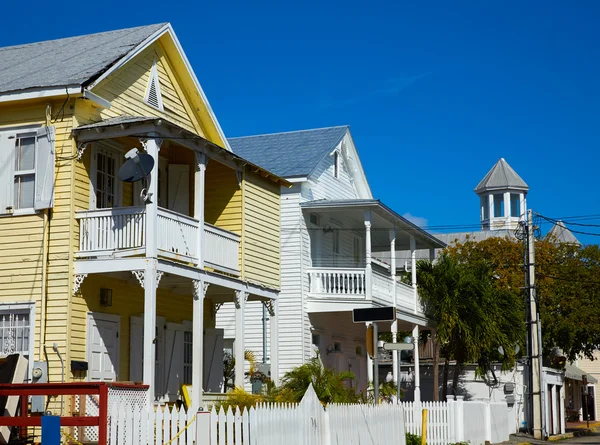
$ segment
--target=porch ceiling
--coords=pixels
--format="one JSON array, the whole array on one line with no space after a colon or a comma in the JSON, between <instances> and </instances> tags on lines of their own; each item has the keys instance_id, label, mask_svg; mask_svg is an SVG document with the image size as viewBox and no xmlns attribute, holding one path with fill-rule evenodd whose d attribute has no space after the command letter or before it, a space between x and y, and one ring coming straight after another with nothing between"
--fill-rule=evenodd
<instances>
[{"instance_id":1,"label":"porch ceiling","mask_svg":"<svg viewBox=\"0 0 600 445\"><path fill-rule=\"evenodd\" d=\"M446 245L427 232L396 213L378 200L341 200L337 201L325 200L303 202L301 206L305 214L314 213L325 216L338 222L343 230L351 230L363 234L365 230L365 211L371 211L371 242L373 251L387 252L390 248L390 230L394 230L396 234L396 251L410 250L410 237L414 235L417 249L442 248Z\"/></svg>"}]
</instances>

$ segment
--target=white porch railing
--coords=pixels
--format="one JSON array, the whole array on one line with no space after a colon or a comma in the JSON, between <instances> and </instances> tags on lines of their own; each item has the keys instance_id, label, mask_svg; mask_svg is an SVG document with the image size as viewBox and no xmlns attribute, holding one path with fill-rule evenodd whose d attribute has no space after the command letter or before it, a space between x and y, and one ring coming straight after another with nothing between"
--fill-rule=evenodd
<instances>
[{"instance_id":1,"label":"white porch railing","mask_svg":"<svg viewBox=\"0 0 600 445\"><path fill-rule=\"evenodd\" d=\"M411 311L414 310L415 296L414 289L410 286L401 282L397 281L395 290L396 294L396 303L397 307L401 307ZM420 309L420 305L417 305L417 309Z\"/></svg>"},{"instance_id":2,"label":"white porch railing","mask_svg":"<svg viewBox=\"0 0 600 445\"><path fill-rule=\"evenodd\" d=\"M338 297L364 299L366 296L366 290L365 269L351 268L312 268L308 270L310 286L309 288L311 296L323 298L340 298Z\"/></svg>"},{"instance_id":3,"label":"white porch railing","mask_svg":"<svg viewBox=\"0 0 600 445\"><path fill-rule=\"evenodd\" d=\"M130 256L143 254L146 245L147 225L147 217L144 206L78 211L75 217L79 222L79 249L76 256L80 258L110 256ZM199 223L196 219L159 207L157 219L158 252L159 256L189 263L197 263L198 258L197 245ZM240 236L224 229L204 223L203 251L206 265L216 270L233 274L239 273L239 254Z\"/></svg>"},{"instance_id":4,"label":"white porch railing","mask_svg":"<svg viewBox=\"0 0 600 445\"><path fill-rule=\"evenodd\" d=\"M209 266L221 271L231 273L235 273L239 272L239 255L240 235L206 223L204 225L204 249L203 249L205 265Z\"/></svg>"}]
</instances>

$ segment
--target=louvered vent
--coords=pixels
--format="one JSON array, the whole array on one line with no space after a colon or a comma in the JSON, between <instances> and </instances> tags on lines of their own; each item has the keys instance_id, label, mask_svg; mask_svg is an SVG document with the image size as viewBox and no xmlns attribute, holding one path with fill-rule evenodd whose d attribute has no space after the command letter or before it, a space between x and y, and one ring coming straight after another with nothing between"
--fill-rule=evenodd
<instances>
[{"instance_id":1,"label":"louvered vent","mask_svg":"<svg viewBox=\"0 0 600 445\"><path fill-rule=\"evenodd\" d=\"M146 93L145 102L149 105L163 112L163 106L161 93L159 80L155 61L152 68Z\"/></svg>"}]
</instances>

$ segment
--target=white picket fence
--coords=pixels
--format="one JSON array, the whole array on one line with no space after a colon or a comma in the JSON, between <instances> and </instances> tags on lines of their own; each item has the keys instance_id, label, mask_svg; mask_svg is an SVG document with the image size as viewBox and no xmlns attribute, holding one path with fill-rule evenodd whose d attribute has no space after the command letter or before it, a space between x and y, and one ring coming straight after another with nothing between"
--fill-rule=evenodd
<instances>
[{"instance_id":1,"label":"white picket fence","mask_svg":"<svg viewBox=\"0 0 600 445\"><path fill-rule=\"evenodd\" d=\"M393 443L397 445L405 445L405 432L422 435L422 410L428 409L427 440L428 445L444 445L455 442L468 441L473 445L478 445L486 442L499 443L509 439L508 409L505 403L476 402L465 402L461 399L444 402L406 402L399 404L370 405L360 404L333 404L323 407L310 385L300 404L264 404L241 412L239 408L217 409L196 415L198 420L194 421L195 413L186 413L184 409L168 408L154 410L136 409L129 405L119 405L116 416L112 416L109 423L109 444L114 445L157 445L169 442L174 445L217 445L373 445Z\"/></svg>"}]
</instances>

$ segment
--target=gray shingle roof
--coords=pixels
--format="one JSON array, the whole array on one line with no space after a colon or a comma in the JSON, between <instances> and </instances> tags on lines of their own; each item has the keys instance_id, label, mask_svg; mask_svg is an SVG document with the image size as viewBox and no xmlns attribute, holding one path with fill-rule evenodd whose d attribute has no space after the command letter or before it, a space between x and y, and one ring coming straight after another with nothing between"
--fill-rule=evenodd
<instances>
[{"instance_id":1,"label":"gray shingle roof","mask_svg":"<svg viewBox=\"0 0 600 445\"><path fill-rule=\"evenodd\" d=\"M83 85L97 77L147 38L164 26L165 24L152 25L93 34L15 46L0 48L0 93L16 92L34 88L44 88Z\"/></svg>"},{"instance_id":2,"label":"gray shingle roof","mask_svg":"<svg viewBox=\"0 0 600 445\"><path fill-rule=\"evenodd\" d=\"M502 157L492 168L477 186L474 191L478 193L487 191L504 189L509 188L526 191L530 188L528 186L524 181L506 161Z\"/></svg>"},{"instance_id":3,"label":"gray shingle roof","mask_svg":"<svg viewBox=\"0 0 600 445\"><path fill-rule=\"evenodd\" d=\"M559 220L554 225L550 230L546 236L546 238L559 243L573 244L580 245L580 242L571 231L567 228L563 222Z\"/></svg>"},{"instance_id":4,"label":"gray shingle roof","mask_svg":"<svg viewBox=\"0 0 600 445\"><path fill-rule=\"evenodd\" d=\"M282 177L296 177L309 175L323 157L337 146L348 130L348 126L332 127L288 132L233 138L228 138L233 152L270 171Z\"/></svg>"}]
</instances>

